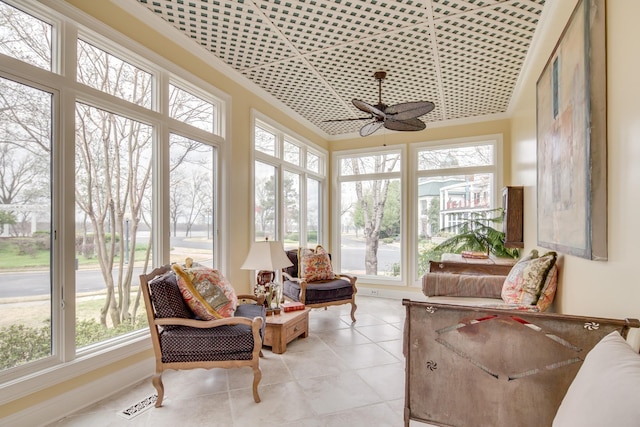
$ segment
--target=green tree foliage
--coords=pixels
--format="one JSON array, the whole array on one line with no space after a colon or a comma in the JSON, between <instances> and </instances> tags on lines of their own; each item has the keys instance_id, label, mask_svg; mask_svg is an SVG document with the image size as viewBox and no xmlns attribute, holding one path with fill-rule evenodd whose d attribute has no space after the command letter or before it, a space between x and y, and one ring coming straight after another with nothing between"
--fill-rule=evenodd
<instances>
[{"instance_id":1,"label":"green tree foliage","mask_svg":"<svg viewBox=\"0 0 640 427\"><path fill-rule=\"evenodd\" d=\"M14 367L49 356L51 352L51 331L48 325L40 327L30 327L18 324L0 328L0 370ZM138 315L135 324L125 322L113 328L106 328L93 319L78 321L76 327L76 346L80 347L128 333L148 324L145 315Z\"/></svg>"},{"instance_id":2,"label":"green tree foliage","mask_svg":"<svg viewBox=\"0 0 640 427\"><path fill-rule=\"evenodd\" d=\"M503 219L503 209L495 209L487 211L470 213L469 219L456 226L458 232L433 248L429 250L427 256L431 259L440 259L441 253L460 253L463 251L477 251L492 254L498 257L517 258L519 254L518 249L509 249L504 246L505 234L501 231L494 228L494 225L501 223ZM451 231L455 227L444 228L444 231Z\"/></svg>"},{"instance_id":3,"label":"green tree foliage","mask_svg":"<svg viewBox=\"0 0 640 427\"><path fill-rule=\"evenodd\" d=\"M0 369L6 369L21 365L25 363L46 357L50 355L51 347L51 335L49 326L45 326L38 328L28 327L23 325L15 324L7 327L0 328Z\"/></svg>"},{"instance_id":4,"label":"green tree foliage","mask_svg":"<svg viewBox=\"0 0 640 427\"><path fill-rule=\"evenodd\" d=\"M16 223L16 218L14 214L13 213L2 210L0 210L0 228L5 226L6 225L15 225Z\"/></svg>"},{"instance_id":5,"label":"green tree foliage","mask_svg":"<svg viewBox=\"0 0 640 427\"><path fill-rule=\"evenodd\" d=\"M440 196L431 199L426 213L427 215L427 221L430 226L430 230L434 231L439 229L440 217Z\"/></svg>"},{"instance_id":6,"label":"green tree foliage","mask_svg":"<svg viewBox=\"0 0 640 427\"><path fill-rule=\"evenodd\" d=\"M382 238L399 236L400 232L400 183L397 181L390 181L388 187L388 191L384 206L383 214L380 227L380 237ZM368 190L364 195L366 203L362 204L360 203L355 206L353 217L355 227L361 229L365 227L363 208L365 205L369 210L368 214L370 218L373 214L372 208L373 204L373 196Z\"/></svg>"}]
</instances>

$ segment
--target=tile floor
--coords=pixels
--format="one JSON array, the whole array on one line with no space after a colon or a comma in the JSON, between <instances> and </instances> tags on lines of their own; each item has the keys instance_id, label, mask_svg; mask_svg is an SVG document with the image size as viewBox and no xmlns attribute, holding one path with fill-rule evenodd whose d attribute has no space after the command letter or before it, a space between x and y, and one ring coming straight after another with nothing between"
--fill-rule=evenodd
<instances>
[{"instance_id":1,"label":"tile floor","mask_svg":"<svg viewBox=\"0 0 640 427\"><path fill-rule=\"evenodd\" d=\"M249 368L176 371L168 371L163 376L165 387L165 399L162 408L152 408L127 421L117 413L155 393L150 380L146 380L124 391L94 404L50 425L55 427L68 426L98 427L103 426L170 426L269 427L273 426L322 427L375 427L380 426L403 427L404 387L405 379L402 349L402 330L406 311L400 300L358 296L357 322L352 325L349 314L350 305L311 310L310 316L310 332L307 338L299 338L288 344L286 352L281 355L274 354L266 346L260 364L263 375L259 388L262 403L257 404L253 401L251 389L252 372ZM410 426L423 427L428 425L412 421Z\"/></svg>"}]
</instances>

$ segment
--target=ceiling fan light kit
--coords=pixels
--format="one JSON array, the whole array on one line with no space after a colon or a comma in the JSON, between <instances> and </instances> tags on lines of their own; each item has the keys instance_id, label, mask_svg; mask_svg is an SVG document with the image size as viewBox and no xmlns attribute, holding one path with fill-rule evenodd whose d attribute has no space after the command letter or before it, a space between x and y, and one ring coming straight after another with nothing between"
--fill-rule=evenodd
<instances>
[{"instance_id":1,"label":"ceiling fan light kit","mask_svg":"<svg viewBox=\"0 0 640 427\"><path fill-rule=\"evenodd\" d=\"M394 105L388 106L382 102L382 82L386 77L386 71L378 71L374 73L374 77L378 82L378 102L375 106L357 99L352 100L353 105L360 110L371 116L349 119L344 119L328 120L328 122L339 121L366 120L374 120L364 125L359 132L362 137L371 135L383 126L389 130L400 131L419 131L425 129L426 125L418 117L431 112L435 106L431 101L419 101L400 103Z\"/></svg>"}]
</instances>

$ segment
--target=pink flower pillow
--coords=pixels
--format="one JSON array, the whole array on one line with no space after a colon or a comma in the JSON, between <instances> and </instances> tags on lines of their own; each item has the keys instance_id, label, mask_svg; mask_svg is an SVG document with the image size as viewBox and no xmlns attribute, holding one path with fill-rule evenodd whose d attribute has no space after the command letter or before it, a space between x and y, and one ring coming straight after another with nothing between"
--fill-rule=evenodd
<instances>
[{"instance_id":1,"label":"pink flower pillow","mask_svg":"<svg viewBox=\"0 0 640 427\"><path fill-rule=\"evenodd\" d=\"M176 264L171 267L176 273L178 280L178 286L182 294L183 298L191 310L202 320L211 320L234 316L237 305L237 297L233 288L228 280L217 270L206 267L183 268Z\"/></svg>"},{"instance_id":2,"label":"pink flower pillow","mask_svg":"<svg viewBox=\"0 0 640 427\"><path fill-rule=\"evenodd\" d=\"M299 277L308 282L311 282L323 280L333 280L335 277L328 252L319 244L314 251L306 248L300 248L298 253L299 265Z\"/></svg>"},{"instance_id":3,"label":"pink flower pillow","mask_svg":"<svg viewBox=\"0 0 640 427\"><path fill-rule=\"evenodd\" d=\"M533 250L529 256L523 258L514 265L504 282L501 294L502 299L508 304L531 305L536 305L543 294L544 296L540 309L545 310L551 302L555 293L557 271L555 267L557 256L556 252L549 252L539 257L537 251Z\"/></svg>"}]
</instances>

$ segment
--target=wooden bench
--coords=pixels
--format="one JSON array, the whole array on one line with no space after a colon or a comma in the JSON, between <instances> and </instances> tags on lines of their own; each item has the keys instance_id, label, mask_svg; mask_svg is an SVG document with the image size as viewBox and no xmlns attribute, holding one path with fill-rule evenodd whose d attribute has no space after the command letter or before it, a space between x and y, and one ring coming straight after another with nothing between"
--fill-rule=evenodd
<instances>
[{"instance_id":1,"label":"wooden bench","mask_svg":"<svg viewBox=\"0 0 640 427\"><path fill-rule=\"evenodd\" d=\"M630 327L640 327L639 320L622 320L454 305L410 301L405 299L406 315L404 346L406 360L405 427L412 420L443 426L472 427L478 426L507 427L531 427L550 426L561 402L587 354L603 337L616 330L625 338Z\"/></svg>"}]
</instances>

